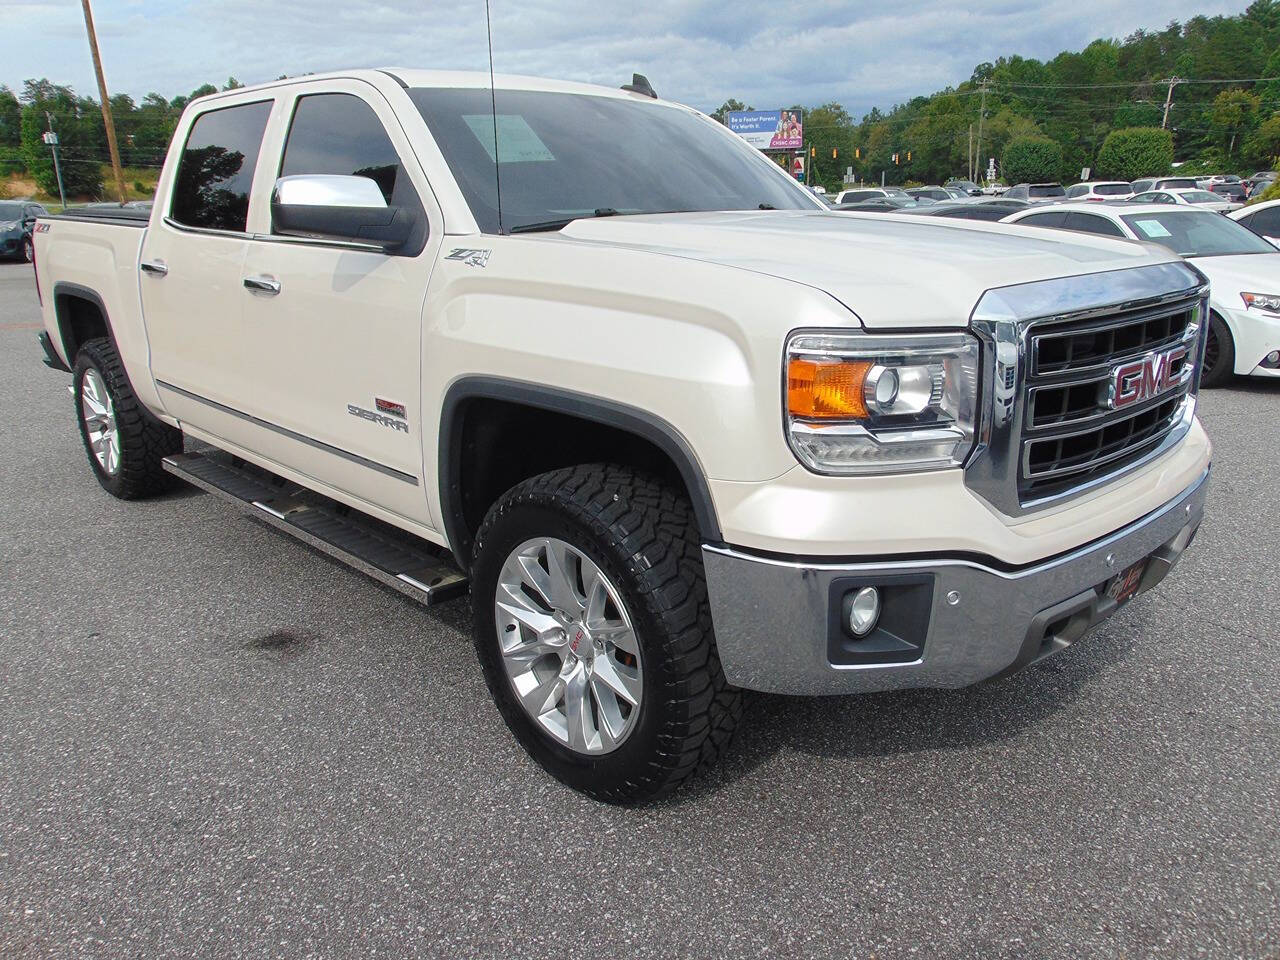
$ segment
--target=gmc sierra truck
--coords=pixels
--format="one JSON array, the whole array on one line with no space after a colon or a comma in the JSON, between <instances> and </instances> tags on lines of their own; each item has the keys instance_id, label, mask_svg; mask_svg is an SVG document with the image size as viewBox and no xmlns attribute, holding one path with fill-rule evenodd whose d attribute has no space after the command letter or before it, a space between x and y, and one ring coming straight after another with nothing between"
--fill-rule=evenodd
<instances>
[{"instance_id":1,"label":"gmc sierra truck","mask_svg":"<svg viewBox=\"0 0 1280 960\"><path fill-rule=\"evenodd\" d=\"M643 77L620 89L497 76L384 69L315 76L203 96L183 113L147 219L126 209L40 218L34 236L47 365L71 373L75 415L91 468L106 492L128 500L154 493L179 476L424 603L470 593L479 661L500 714L527 751L559 780L604 801L639 802L675 788L722 752L742 714L743 690L809 695L968 685L1019 669L1061 649L1168 574L1201 523L1212 448L1195 414L1206 318L1206 280L1164 247L978 222L834 213L739 137L695 110L659 99Z\"/></svg>"}]
</instances>

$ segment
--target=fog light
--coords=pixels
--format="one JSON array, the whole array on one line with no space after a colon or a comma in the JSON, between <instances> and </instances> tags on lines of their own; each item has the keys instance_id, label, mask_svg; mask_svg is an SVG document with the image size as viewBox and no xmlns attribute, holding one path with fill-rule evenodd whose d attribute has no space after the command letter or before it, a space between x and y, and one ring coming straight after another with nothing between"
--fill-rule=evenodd
<instances>
[{"instance_id":1,"label":"fog light","mask_svg":"<svg viewBox=\"0 0 1280 960\"><path fill-rule=\"evenodd\" d=\"M1280 350L1273 350L1267 354L1261 364L1264 368L1268 368L1272 369L1280 367Z\"/></svg>"},{"instance_id":2,"label":"fog light","mask_svg":"<svg viewBox=\"0 0 1280 960\"><path fill-rule=\"evenodd\" d=\"M879 592L876 587L868 586L860 589L854 594L849 605L848 624L851 633L856 637L864 637L874 628L880 615L881 605Z\"/></svg>"}]
</instances>

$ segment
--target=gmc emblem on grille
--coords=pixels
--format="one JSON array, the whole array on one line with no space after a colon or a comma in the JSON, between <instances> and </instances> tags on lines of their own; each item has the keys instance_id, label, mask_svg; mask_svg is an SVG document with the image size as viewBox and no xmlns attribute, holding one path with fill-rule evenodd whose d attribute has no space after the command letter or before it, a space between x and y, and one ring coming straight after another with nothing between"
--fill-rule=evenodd
<instances>
[{"instance_id":1,"label":"gmc emblem on grille","mask_svg":"<svg viewBox=\"0 0 1280 960\"><path fill-rule=\"evenodd\" d=\"M1109 381L1108 402L1112 408L1119 409L1153 398L1179 385L1182 381L1182 369L1177 363L1188 356L1187 346L1178 346L1161 352L1152 353L1133 361L1113 367Z\"/></svg>"}]
</instances>

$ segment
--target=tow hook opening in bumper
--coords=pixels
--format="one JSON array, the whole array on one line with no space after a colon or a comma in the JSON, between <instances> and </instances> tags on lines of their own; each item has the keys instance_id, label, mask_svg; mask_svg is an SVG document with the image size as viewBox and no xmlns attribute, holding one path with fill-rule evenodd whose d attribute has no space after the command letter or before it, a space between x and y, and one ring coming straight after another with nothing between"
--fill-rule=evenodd
<instances>
[{"instance_id":1,"label":"tow hook opening in bumper","mask_svg":"<svg viewBox=\"0 0 1280 960\"><path fill-rule=\"evenodd\" d=\"M1198 517L1145 559L1141 579L1135 591L1126 599L1118 601L1107 594L1110 578L1037 614L1032 620L1022 647L1012 664L991 679L999 679L1017 672L1067 648L1103 621L1110 617L1134 598L1154 588L1163 581L1199 531Z\"/></svg>"}]
</instances>

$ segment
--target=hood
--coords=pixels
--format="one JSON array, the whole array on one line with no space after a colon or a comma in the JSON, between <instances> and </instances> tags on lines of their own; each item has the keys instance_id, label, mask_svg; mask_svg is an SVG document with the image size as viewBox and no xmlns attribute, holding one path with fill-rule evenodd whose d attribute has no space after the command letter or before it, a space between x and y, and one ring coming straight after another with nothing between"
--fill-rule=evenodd
<instances>
[{"instance_id":1,"label":"hood","mask_svg":"<svg viewBox=\"0 0 1280 960\"><path fill-rule=\"evenodd\" d=\"M1280 294L1280 251L1273 253L1264 253L1240 255L1192 257L1186 258L1209 279L1212 299L1230 309L1237 310L1243 309L1244 305L1239 296L1241 292Z\"/></svg>"},{"instance_id":2,"label":"hood","mask_svg":"<svg viewBox=\"0 0 1280 960\"><path fill-rule=\"evenodd\" d=\"M576 220L558 234L566 241L608 245L734 267L789 280L823 290L854 312L868 328L964 327L985 290L1039 280L1122 269L1178 259L1163 248L1080 233L979 222L884 214L794 211L749 211L627 216Z\"/></svg>"}]
</instances>

